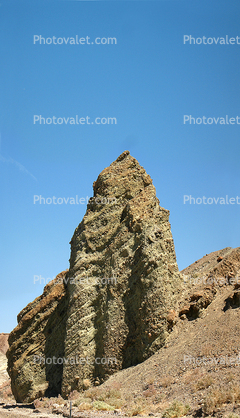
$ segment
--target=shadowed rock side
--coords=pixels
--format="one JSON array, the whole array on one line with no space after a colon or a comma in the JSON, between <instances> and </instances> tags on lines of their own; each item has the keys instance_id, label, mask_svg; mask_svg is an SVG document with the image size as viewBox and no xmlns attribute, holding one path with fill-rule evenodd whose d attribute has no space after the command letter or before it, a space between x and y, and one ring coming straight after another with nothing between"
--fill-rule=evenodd
<instances>
[{"instance_id":1,"label":"shadowed rock side","mask_svg":"<svg viewBox=\"0 0 240 418\"><path fill-rule=\"evenodd\" d=\"M18 315L18 326L9 334L9 348L7 352L8 364L8 372L11 379L11 385L13 394L17 402L30 402L39 397L44 396L44 394L53 396L60 393L62 380L62 365L46 364L40 359L51 358L55 355L57 357L63 357L64 353L64 344L67 300L62 278L63 279L67 271L59 274L55 279L45 286L43 294L25 307Z\"/></svg>"},{"instance_id":2,"label":"shadowed rock side","mask_svg":"<svg viewBox=\"0 0 240 418\"><path fill-rule=\"evenodd\" d=\"M63 379L62 392L65 397L72 390L82 388L84 379L89 379L93 383L100 383L115 371L140 363L157 351L163 345L168 333L170 325L166 319L170 308L176 307L181 285L169 220L169 211L160 207L151 178L133 157L126 150L120 157L101 173L94 185L94 198L89 202L85 216L75 232L71 241L71 252L68 288L69 307L66 327L65 356L74 362L77 356L84 359L88 357L88 364L82 360L82 364L65 364L63 370Z\"/></svg>"}]
</instances>

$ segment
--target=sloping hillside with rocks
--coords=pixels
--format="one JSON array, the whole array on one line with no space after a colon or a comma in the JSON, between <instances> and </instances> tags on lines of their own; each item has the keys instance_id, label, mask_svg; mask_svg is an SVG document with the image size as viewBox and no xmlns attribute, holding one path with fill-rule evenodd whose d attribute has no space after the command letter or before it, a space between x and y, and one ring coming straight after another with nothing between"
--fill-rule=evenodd
<instances>
[{"instance_id":1,"label":"sloping hillside with rocks","mask_svg":"<svg viewBox=\"0 0 240 418\"><path fill-rule=\"evenodd\" d=\"M148 359L138 365L127 368L114 374L100 386L92 387L80 392L74 391L69 395L69 400L65 401L61 398L44 399L34 401L33 408L37 411L31 416L38 416L37 410L44 416L49 416L52 412L60 416L69 416L70 398L73 404L72 417L97 417L102 418L119 415L136 416L144 416L148 415L165 418L186 416L191 417L201 417L236 418L240 416L240 378L239 374L240 358L240 300L239 293L240 285L239 281L240 271L240 248L227 248L207 255L181 272L182 279L186 286L183 292L178 308L170 313L173 325L163 347ZM7 405L15 414L14 406ZM15 417L21 416L19 412Z\"/></svg>"}]
</instances>

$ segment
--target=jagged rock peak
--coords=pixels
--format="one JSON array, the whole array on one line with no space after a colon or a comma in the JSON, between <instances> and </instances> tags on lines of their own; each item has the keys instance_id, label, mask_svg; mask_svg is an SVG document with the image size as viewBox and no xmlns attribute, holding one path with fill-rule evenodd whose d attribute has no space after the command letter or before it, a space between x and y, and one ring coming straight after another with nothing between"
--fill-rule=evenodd
<instances>
[{"instance_id":1,"label":"jagged rock peak","mask_svg":"<svg viewBox=\"0 0 240 418\"><path fill-rule=\"evenodd\" d=\"M94 197L101 196L107 196L114 195L115 198L126 198L128 199L133 197L143 189L148 186L152 185L152 181L151 177L147 174L144 168L139 164L137 160L130 155L129 151L124 151L110 166L106 168L99 174L98 179L94 182L93 187L94 193Z\"/></svg>"}]
</instances>

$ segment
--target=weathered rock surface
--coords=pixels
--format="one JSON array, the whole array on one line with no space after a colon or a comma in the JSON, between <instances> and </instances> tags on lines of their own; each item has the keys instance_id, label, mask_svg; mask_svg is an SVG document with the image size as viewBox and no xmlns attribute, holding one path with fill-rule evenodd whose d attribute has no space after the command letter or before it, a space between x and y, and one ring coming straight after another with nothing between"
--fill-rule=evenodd
<instances>
[{"instance_id":1,"label":"weathered rock surface","mask_svg":"<svg viewBox=\"0 0 240 418\"><path fill-rule=\"evenodd\" d=\"M240 247L232 249L231 247L227 247L227 248L207 254L201 259L196 261L181 272L184 280L185 290L182 294L180 304L179 315L181 319L193 320L203 316L206 310L206 309L216 298L221 290L222 289L233 289L228 298L225 308L226 310L230 307L240 307L240 293L238 289L240 288Z\"/></svg>"},{"instance_id":2,"label":"weathered rock surface","mask_svg":"<svg viewBox=\"0 0 240 418\"><path fill-rule=\"evenodd\" d=\"M230 276L231 274L235 275L239 273L240 269L239 248L235 248L227 247L227 248L207 254L202 258L196 261L192 264L183 270L182 269L182 273L187 276L192 277L196 276L196 278L215 276L216 277Z\"/></svg>"},{"instance_id":3,"label":"weathered rock surface","mask_svg":"<svg viewBox=\"0 0 240 418\"><path fill-rule=\"evenodd\" d=\"M40 364L40 357L44 358L56 356L63 357L64 353L64 345L66 313L66 299L63 279L67 271L59 274L55 279L45 286L43 294L25 307L18 315L18 326L9 334L9 348L7 352L8 364L8 372L11 379L11 385L13 394L17 402L30 402L46 393L57 394L61 391L62 365L46 364L45 366L42 360Z\"/></svg>"},{"instance_id":4,"label":"weathered rock surface","mask_svg":"<svg viewBox=\"0 0 240 418\"><path fill-rule=\"evenodd\" d=\"M68 277L76 277L76 283L68 283L69 310L66 327L65 358L88 357L90 364L72 366L71 364L64 365L62 394L67 395L72 389L81 389L83 379L102 381L115 371L138 364L146 359L162 346L168 334L169 325L167 319L168 311L177 304L179 298L180 280L169 220L169 211L160 207L151 178L127 150L107 168L102 171L94 185L94 198L89 204L83 220L77 228L71 241L71 256ZM102 359L103 364L96 364L95 358ZM116 284L112 283L111 278L116 278ZM107 359L115 359L108 363ZM84 278L89 277L88 283ZM97 277L99 284L95 283ZM105 283L109 278L109 284Z\"/></svg>"},{"instance_id":5,"label":"weathered rock surface","mask_svg":"<svg viewBox=\"0 0 240 418\"><path fill-rule=\"evenodd\" d=\"M160 206L150 176L126 150L116 161L102 171L94 185L94 197L89 201L86 214L74 233L71 243L70 270L64 277L67 284L55 279L45 287L43 295L27 306L18 316L19 323L9 336L8 370L11 377L14 396L18 402L29 402L45 393L52 394L61 392L65 397L74 389L80 390L89 382L97 384L105 380L116 371L142 362L162 347L174 323L182 282L177 264L169 219L169 212ZM33 364L34 355L50 358L63 359L63 364Z\"/></svg>"}]
</instances>

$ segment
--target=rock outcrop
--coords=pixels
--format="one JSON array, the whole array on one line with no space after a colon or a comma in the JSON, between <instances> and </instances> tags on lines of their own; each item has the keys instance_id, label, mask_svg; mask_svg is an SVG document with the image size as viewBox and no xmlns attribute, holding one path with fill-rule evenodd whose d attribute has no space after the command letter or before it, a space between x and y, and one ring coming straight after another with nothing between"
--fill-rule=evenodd
<instances>
[{"instance_id":1,"label":"rock outcrop","mask_svg":"<svg viewBox=\"0 0 240 418\"><path fill-rule=\"evenodd\" d=\"M6 354L8 359L8 372L11 379L11 385L13 394L17 402L30 402L37 398L47 394L56 395L61 392L62 371L63 365L45 364L43 359L55 356L60 357L64 357L64 349L65 327L67 308L66 302L67 302L63 278L68 271L61 273L52 281L45 286L43 294L25 307L19 314L17 318L18 322L17 327L9 334L9 348Z\"/></svg>"},{"instance_id":2,"label":"rock outcrop","mask_svg":"<svg viewBox=\"0 0 240 418\"><path fill-rule=\"evenodd\" d=\"M94 198L89 202L86 214L75 232L71 241L71 256L68 277L76 277L76 282L68 285L69 308L66 328L65 357L74 358L78 355L84 359L87 355L91 364L73 366L67 363L63 371L63 394L67 395L72 389L81 389L83 380L102 381L115 371L140 363L154 353L163 345L168 333L167 315L169 310L176 305L180 284L180 280L169 220L169 211L160 207L151 178L127 150L109 167L103 170L94 184Z\"/></svg>"},{"instance_id":3,"label":"rock outcrop","mask_svg":"<svg viewBox=\"0 0 240 418\"><path fill-rule=\"evenodd\" d=\"M86 214L74 233L71 244L70 270L60 278L56 279L45 287L43 295L27 306L19 315L19 323L9 336L8 370L11 377L14 396L19 402L31 401L45 392L51 394L60 393L65 397L73 390L80 390L90 384L99 384L116 371L141 363L162 347L173 325L172 313L177 309L182 282L178 269L169 219L169 212L160 206L151 178L133 157L126 150L109 167L104 169L93 186L94 195L88 204ZM32 362L33 355L46 358L46 363L36 364ZM53 365L53 357L57 359Z\"/></svg>"},{"instance_id":4,"label":"rock outcrop","mask_svg":"<svg viewBox=\"0 0 240 418\"><path fill-rule=\"evenodd\" d=\"M208 306L213 302L224 289L232 289L226 302L225 310L229 309L229 307L240 307L240 294L239 290L240 286L240 248L234 248L228 247L226 248L206 255L201 259L196 261L181 272L185 286L185 292L183 292L180 303L179 316L182 319L194 320L204 315Z\"/></svg>"}]
</instances>

